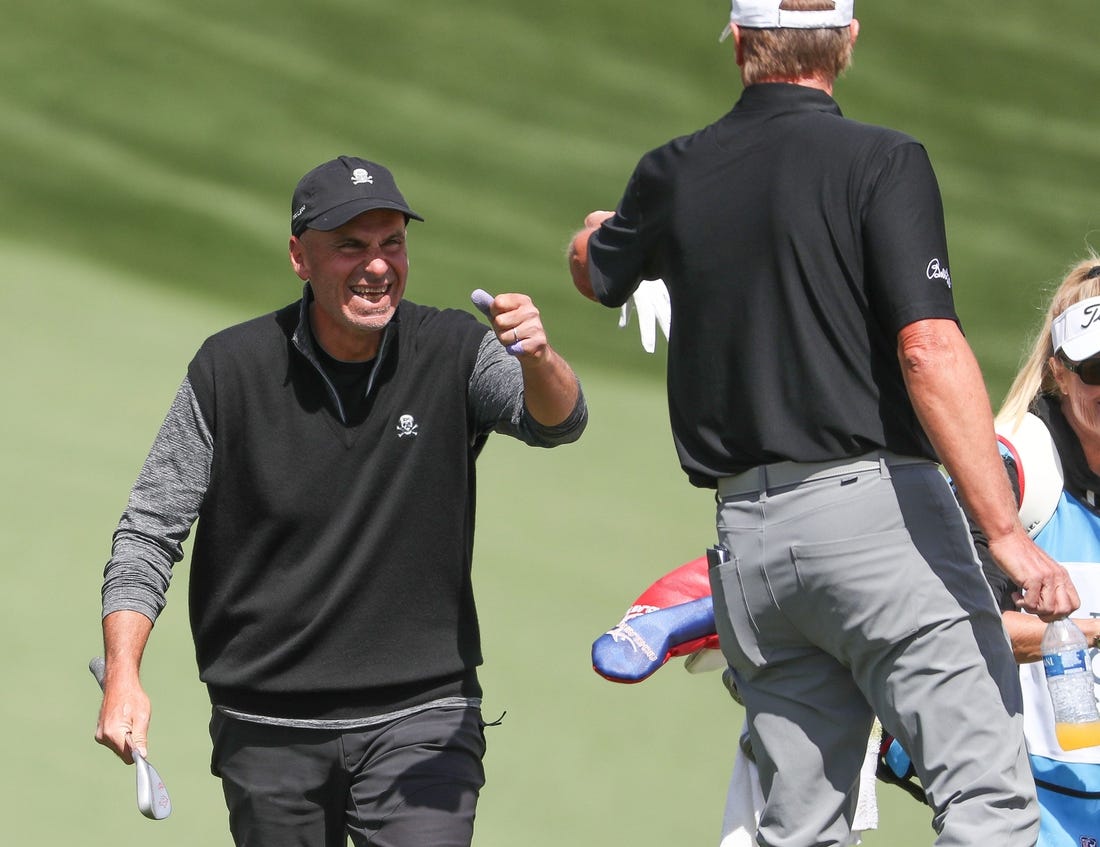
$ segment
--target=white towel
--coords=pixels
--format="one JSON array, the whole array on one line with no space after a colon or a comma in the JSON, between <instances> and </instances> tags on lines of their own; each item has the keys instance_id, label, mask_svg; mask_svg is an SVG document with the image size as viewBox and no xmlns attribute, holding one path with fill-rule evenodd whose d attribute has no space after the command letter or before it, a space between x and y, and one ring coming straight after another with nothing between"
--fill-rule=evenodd
<instances>
[{"instance_id":1,"label":"white towel","mask_svg":"<svg viewBox=\"0 0 1100 847\"><path fill-rule=\"evenodd\" d=\"M735 760L729 786L723 820L720 847L757 847L756 833L764 801L756 764L740 751ZM869 738L864 762L861 770L859 792L850 845L860 844L862 831L877 829L878 824L876 785L876 775L882 728L876 719Z\"/></svg>"}]
</instances>

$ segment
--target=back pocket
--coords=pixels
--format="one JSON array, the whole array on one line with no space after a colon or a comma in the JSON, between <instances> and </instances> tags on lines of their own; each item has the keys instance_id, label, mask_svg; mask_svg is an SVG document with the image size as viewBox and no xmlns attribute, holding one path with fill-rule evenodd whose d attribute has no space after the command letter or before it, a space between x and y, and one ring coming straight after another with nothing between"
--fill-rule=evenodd
<instances>
[{"instance_id":1,"label":"back pocket","mask_svg":"<svg viewBox=\"0 0 1100 847\"><path fill-rule=\"evenodd\" d=\"M809 638L839 657L846 654L855 637L859 643L894 643L909 637L919 628L919 603L914 603L914 574L922 572L929 577L928 566L916 551L906 529L894 530L832 541L791 546L791 554L799 588L784 604L786 613Z\"/></svg>"}]
</instances>

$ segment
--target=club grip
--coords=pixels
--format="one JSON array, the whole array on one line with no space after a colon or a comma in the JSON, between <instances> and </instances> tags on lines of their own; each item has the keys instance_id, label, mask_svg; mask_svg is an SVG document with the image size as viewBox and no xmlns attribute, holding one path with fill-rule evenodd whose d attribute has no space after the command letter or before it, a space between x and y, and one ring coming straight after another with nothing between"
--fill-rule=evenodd
<instances>
[{"instance_id":1,"label":"club grip","mask_svg":"<svg viewBox=\"0 0 1100 847\"><path fill-rule=\"evenodd\" d=\"M491 294L484 290L479 288L474 290L470 295L472 303L487 317L491 318L490 307L494 298Z\"/></svg>"},{"instance_id":2,"label":"club grip","mask_svg":"<svg viewBox=\"0 0 1100 847\"><path fill-rule=\"evenodd\" d=\"M487 318L492 319L490 307L494 299L493 295L482 289L478 288L473 291L470 296L472 302ZM505 345L505 349L509 354L514 356L522 354L524 351L522 340L518 340L513 343Z\"/></svg>"},{"instance_id":3,"label":"club grip","mask_svg":"<svg viewBox=\"0 0 1100 847\"><path fill-rule=\"evenodd\" d=\"M90 660L88 667L91 672L100 686L101 690L104 688L105 678L105 662L102 657L96 656Z\"/></svg>"}]
</instances>

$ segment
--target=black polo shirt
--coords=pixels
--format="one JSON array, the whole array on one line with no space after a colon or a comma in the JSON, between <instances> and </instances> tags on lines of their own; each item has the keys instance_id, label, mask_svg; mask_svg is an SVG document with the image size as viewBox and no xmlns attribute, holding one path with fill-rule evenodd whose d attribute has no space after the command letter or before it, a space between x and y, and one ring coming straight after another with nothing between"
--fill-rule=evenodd
<instances>
[{"instance_id":1,"label":"black polo shirt","mask_svg":"<svg viewBox=\"0 0 1100 847\"><path fill-rule=\"evenodd\" d=\"M681 463L694 485L714 488L716 478L774 461L826 461L884 448L906 455L935 456L905 392L897 356L897 333L907 324L929 317L955 320L942 207L938 185L923 146L906 134L845 119L833 98L820 91L787 83L749 86L731 112L710 126L649 152L639 162L614 215L589 240L589 265L596 294L604 305L621 306L643 278L663 278L670 292L673 317L667 376L672 431Z\"/></svg>"}]
</instances>

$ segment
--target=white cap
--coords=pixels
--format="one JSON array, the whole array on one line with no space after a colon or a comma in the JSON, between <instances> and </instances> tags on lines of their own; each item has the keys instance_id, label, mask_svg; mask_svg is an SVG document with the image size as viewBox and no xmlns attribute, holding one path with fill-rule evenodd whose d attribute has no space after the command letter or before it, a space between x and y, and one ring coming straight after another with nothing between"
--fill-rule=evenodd
<instances>
[{"instance_id":1,"label":"white cap","mask_svg":"<svg viewBox=\"0 0 1100 847\"><path fill-rule=\"evenodd\" d=\"M1070 361L1079 362L1094 356L1100 353L1100 297L1092 297L1078 302L1052 320L1051 333L1052 344L1055 353L1061 351Z\"/></svg>"},{"instance_id":2,"label":"white cap","mask_svg":"<svg viewBox=\"0 0 1100 847\"><path fill-rule=\"evenodd\" d=\"M779 9L783 0L731 0L730 23L743 28L763 29L774 28L805 29L834 28L846 27L852 22L854 14L854 0L835 0L832 10L808 11L794 11ZM719 41L723 40L731 33L730 25L723 29Z\"/></svg>"}]
</instances>

